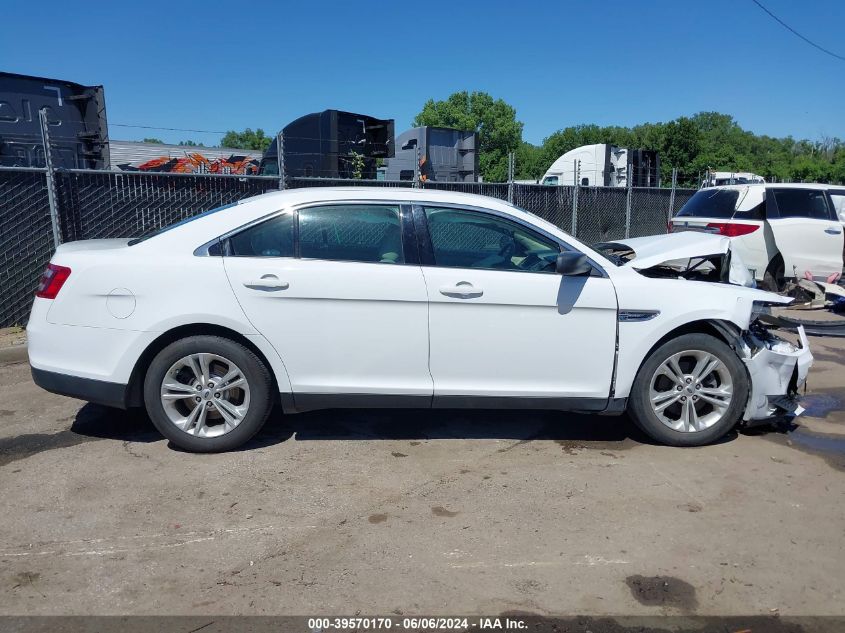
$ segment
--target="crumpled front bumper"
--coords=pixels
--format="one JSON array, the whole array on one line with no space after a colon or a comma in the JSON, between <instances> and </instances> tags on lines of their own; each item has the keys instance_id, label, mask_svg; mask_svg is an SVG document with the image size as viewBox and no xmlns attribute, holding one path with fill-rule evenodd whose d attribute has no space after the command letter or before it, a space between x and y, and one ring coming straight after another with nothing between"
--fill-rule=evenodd
<instances>
[{"instance_id":1,"label":"crumpled front bumper","mask_svg":"<svg viewBox=\"0 0 845 633\"><path fill-rule=\"evenodd\" d=\"M804 411L799 402L799 390L805 383L809 369L813 362L813 358L807 337L802 326L798 326L799 347L765 330L751 331L744 334L740 354L750 374L751 391L747 407L743 417L747 425L751 425L756 421L764 422L771 418L789 414L799 415Z\"/></svg>"}]
</instances>

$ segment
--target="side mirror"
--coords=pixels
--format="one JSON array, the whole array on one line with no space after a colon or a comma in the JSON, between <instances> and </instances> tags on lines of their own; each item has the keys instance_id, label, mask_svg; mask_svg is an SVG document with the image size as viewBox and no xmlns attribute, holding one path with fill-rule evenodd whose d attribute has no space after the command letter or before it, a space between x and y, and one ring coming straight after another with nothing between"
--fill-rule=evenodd
<instances>
[{"instance_id":1,"label":"side mirror","mask_svg":"<svg viewBox=\"0 0 845 633\"><path fill-rule=\"evenodd\" d=\"M556 264L556 272L564 276L587 276L591 274L593 267L585 254L569 251L560 253L557 257Z\"/></svg>"}]
</instances>

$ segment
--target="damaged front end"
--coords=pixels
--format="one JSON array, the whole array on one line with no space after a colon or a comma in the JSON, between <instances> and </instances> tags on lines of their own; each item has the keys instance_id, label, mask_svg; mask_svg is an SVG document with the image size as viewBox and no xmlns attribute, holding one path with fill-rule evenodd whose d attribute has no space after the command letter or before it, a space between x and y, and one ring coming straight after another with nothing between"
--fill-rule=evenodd
<instances>
[{"instance_id":1,"label":"damaged front end","mask_svg":"<svg viewBox=\"0 0 845 633\"><path fill-rule=\"evenodd\" d=\"M767 307L761 305L752 317L748 330L733 335L735 341L734 348L745 364L750 378L750 393L743 420L746 427L769 422L774 418L790 415L800 415L804 410L800 405L799 390L805 385L809 369L814 360L803 327L791 325L771 315ZM791 331L797 334L797 342L793 343L775 334L777 330Z\"/></svg>"},{"instance_id":2,"label":"damaged front end","mask_svg":"<svg viewBox=\"0 0 845 633\"><path fill-rule=\"evenodd\" d=\"M737 252L732 251L730 239L723 236L691 232L669 234L627 239L594 244L593 248L618 265L631 267L647 277L658 278L668 278L731 284L752 288L756 286L754 279Z\"/></svg>"}]
</instances>

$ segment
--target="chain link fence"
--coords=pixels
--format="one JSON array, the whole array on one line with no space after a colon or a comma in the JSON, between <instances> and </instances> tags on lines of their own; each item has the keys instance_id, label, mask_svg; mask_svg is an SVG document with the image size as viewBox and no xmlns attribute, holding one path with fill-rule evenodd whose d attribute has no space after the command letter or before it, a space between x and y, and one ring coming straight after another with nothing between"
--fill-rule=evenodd
<instances>
[{"instance_id":1,"label":"chain link fence","mask_svg":"<svg viewBox=\"0 0 845 633\"><path fill-rule=\"evenodd\" d=\"M63 241L84 239L141 236L205 211L278 188L278 178L163 173L113 172L89 170L56 171L55 178Z\"/></svg>"},{"instance_id":2,"label":"chain link fence","mask_svg":"<svg viewBox=\"0 0 845 633\"><path fill-rule=\"evenodd\" d=\"M279 188L280 180L275 177L123 172L84 170L57 170L53 174L58 235L61 241L100 238L141 236L210 209ZM667 221L696 191L679 189L551 186L510 183L425 182L418 185L424 189L455 191L483 195L512 203L558 226L586 243L590 243L666 232ZM0 168L0 327L25 324L36 283L54 249L47 171L43 169ZM415 187L414 181L356 180L313 178L289 178L286 183L289 188L340 186Z\"/></svg>"},{"instance_id":3,"label":"chain link fence","mask_svg":"<svg viewBox=\"0 0 845 633\"><path fill-rule=\"evenodd\" d=\"M28 315L36 283L54 250L46 176L46 170L42 169L0 170L0 246L0 327L24 323Z\"/></svg>"}]
</instances>

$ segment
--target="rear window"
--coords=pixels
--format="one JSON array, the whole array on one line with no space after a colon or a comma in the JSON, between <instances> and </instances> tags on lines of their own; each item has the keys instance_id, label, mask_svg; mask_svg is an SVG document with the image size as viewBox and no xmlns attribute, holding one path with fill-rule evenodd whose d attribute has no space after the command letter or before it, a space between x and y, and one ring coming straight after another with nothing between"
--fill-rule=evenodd
<instances>
[{"instance_id":1,"label":"rear window","mask_svg":"<svg viewBox=\"0 0 845 633\"><path fill-rule=\"evenodd\" d=\"M738 190L716 189L703 189L694 194L680 210L676 217L701 217L723 219L732 219L739 195Z\"/></svg>"},{"instance_id":2,"label":"rear window","mask_svg":"<svg viewBox=\"0 0 845 633\"><path fill-rule=\"evenodd\" d=\"M167 232L171 230L189 223L196 220L233 207L241 203L243 201L236 201L231 203L205 211L189 217L170 225L164 227L144 236L132 239L128 242L128 246L132 246Z\"/></svg>"}]
</instances>

